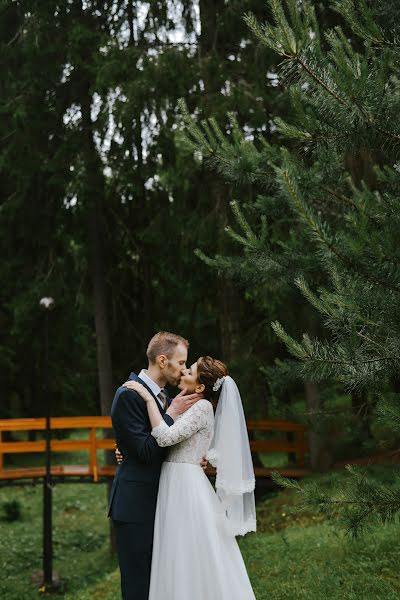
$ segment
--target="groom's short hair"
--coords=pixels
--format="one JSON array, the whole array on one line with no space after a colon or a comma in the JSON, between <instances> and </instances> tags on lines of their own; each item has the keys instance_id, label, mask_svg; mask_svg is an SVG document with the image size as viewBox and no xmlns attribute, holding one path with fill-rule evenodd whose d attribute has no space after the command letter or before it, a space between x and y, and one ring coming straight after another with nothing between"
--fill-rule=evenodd
<instances>
[{"instance_id":1,"label":"groom's short hair","mask_svg":"<svg viewBox=\"0 0 400 600\"><path fill-rule=\"evenodd\" d=\"M168 332L163 331L155 334L151 339L148 345L147 352L146 352L149 363L155 363L157 356L162 354L170 358L173 356L175 349L178 344L182 344L189 348L189 344L188 340L178 335Z\"/></svg>"}]
</instances>

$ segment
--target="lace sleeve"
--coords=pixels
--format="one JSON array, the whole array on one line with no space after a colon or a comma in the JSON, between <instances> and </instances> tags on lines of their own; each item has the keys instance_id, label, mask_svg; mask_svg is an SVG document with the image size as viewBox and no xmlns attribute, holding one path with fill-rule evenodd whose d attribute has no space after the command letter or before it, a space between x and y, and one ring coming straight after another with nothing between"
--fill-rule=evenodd
<instances>
[{"instance_id":1,"label":"lace sleeve","mask_svg":"<svg viewBox=\"0 0 400 600\"><path fill-rule=\"evenodd\" d=\"M211 403L206 400L200 400L189 409L170 427L163 421L156 427L152 429L151 435L156 439L158 445L161 447L171 446L189 438L196 432L205 427L210 421L213 411Z\"/></svg>"}]
</instances>

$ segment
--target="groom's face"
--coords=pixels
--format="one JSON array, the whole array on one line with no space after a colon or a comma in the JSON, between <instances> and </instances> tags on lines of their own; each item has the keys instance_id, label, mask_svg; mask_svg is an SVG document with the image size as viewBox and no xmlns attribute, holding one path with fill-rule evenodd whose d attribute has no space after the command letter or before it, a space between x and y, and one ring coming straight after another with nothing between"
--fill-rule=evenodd
<instances>
[{"instance_id":1,"label":"groom's face","mask_svg":"<svg viewBox=\"0 0 400 600\"><path fill-rule=\"evenodd\" d=\"M183 344L178 344L175 349L174 354L168 359L164 374L167 380L167 383L173 386L177 386L179 385L183 370L186 369L186 364L188 351L186 346Z\"/></svg>"}]
</instances>

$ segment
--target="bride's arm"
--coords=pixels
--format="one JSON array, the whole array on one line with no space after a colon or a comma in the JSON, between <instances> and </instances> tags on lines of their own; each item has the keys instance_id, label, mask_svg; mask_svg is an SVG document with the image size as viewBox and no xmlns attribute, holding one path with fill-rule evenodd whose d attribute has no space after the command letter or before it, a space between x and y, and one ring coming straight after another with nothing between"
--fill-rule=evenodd
<instances>
[{"instance_id":1,"label":"bride's arm","mask_svg":"<svg viewBox=\"0 0 400 600\"><path fill-rule=\"evenodd\" d=\"M157 405L155 398L153 396L143 385L136 381L129 381L124 384L124 386L137 392L142 398L146 403L149 418L150 422L152 428L156 427L162 422L164 422L164 420Z\"/></svg>"},{"instance_id":2,"label":"bride's arm","mask_svg":"<svg viewBox=\"0 0 400 600\"><path fill-rule=\"evenodd\" d=\"M158 407L155 399L149 393L149 397L146 401L145 399L149 418L152 429L158 426L162 423L164 423L168 429L169 428L161 415L160 411Z\"/></svg>"},{"instance_id":3,"label":"bride's arm","mask_svg":"<svg viewBox=\"0 0 400 600\"><path fill-rule=\"evenodd\" d=\"M167 426L164 421L160 421L158 425L153 428L151 434L156 440L158 445L162 447L171 446L191 437L195 433L207 425L213 417L213 409L211 403L206 400L200 400L170 427Z\"/></svg>"},{"instance_id":4,"label":"bride's arm","mask_svg":"<svg viewBox=\"0 0 400 600\"><path fill-rule=\"evenodd\" d=\"M129 381L123 385L137 392L146 403L148 414L152 429L151 433L160 447L172 446L188 438L196 432L203 428L209 421L213 414L213 409L211 403L206 400L200 400L194 403L191 410L187 410L173 425L167 425L162 417L156 402L152 394L141 384L135 381ZM195 394L190 397L194 398Z\"/></svg>"},{"instance_id":5,"label":"bride's arm","mask_svg":"<svg viewBox=\"0 0 400 600\"><path fill-rule=\"evenodd\" d=\"M186 390L182 390L172 401L163 418L159 411L157 403L153 396L142 384L137 381L129 380L123 384L123 386L135 391L146 402L149 418L152 428L157 426L162 421L166 422L168 426L172 426L177 417L185 412L196 402L203 397L202 394L197 393L187 394Z\"/></svg>"}]
</instances>

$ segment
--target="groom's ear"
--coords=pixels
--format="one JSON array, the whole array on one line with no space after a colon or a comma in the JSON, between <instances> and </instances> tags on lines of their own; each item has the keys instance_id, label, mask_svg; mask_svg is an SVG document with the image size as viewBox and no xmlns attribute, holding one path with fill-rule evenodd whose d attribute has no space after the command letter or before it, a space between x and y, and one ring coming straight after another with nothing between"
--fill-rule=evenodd
<instances>
[{"instance_id":1,"label":"groom's ear","mask_svg":"<svg viewBox=\"0 0 400 600\"><path fill-rule=\"evenodd\" d=\"M168 359L167 358L165 355L160 355L158 356L157 357L157 362L160 369L162 369L166 367Z\"/></svg>"}]
</instances>

